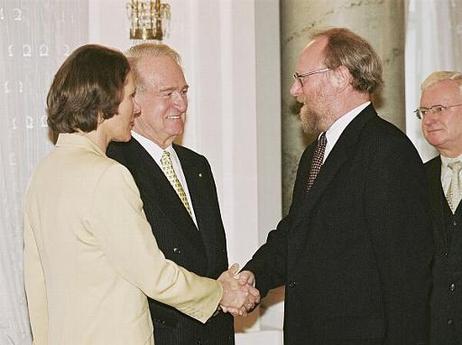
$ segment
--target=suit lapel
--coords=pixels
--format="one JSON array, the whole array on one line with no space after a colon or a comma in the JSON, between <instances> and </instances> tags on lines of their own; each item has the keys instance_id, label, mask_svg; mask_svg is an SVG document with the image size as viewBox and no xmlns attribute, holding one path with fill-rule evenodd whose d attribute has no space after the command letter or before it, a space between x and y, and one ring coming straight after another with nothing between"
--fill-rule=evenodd
<instances>
[{"instance_id":1,"label":"suit lapel","mask_svg":"<svg viewBox=\"0 0 462 345\"><path fill-rule=\"evenodd\" d=\"M153 198L153 204L157 205L172 223L176 224L176 229L181 232L182 236L186 236L192 244L200 240L197 229L193 221L170 183L161 169L145 149L134 139L132 138L134 149L138 156L138 160L142 162L141 164L136 164L137 173L143 181L144 187L147 188L146 197ZM140 192L143 193L142 189Z\"/></svg>"},{"instance_id":2,"label":"suit lapel","mask_svg":"<svg viewBox=\"0 0 462 345\"><path fill-rule=\"evenodd\" d=\"M310 191L305 194L305 198L301 207L302 211L298 213L299 215L298 219L295 223L295 227L309 217L315 205L316 205L326 189L341 170L342 166L350 159L354 148L359 139L360 134L363 128L368 121L377 115L371 104L355 117L345 129L334 146L322 167Z\"/></svg>"},{"instance_id":3,"label":"suit lapel","mask_svg":"<svg viewBox=\"0 0 462 345\"><path fill-rule=\"evenodd\" d=\"M208 203L210 199L206 196L208 184L212 183L208 178L208 173L203 171L204 167L202 164L197 164L198 160L192 160L189 155L187 155L185 151L180 149L177 145L173 145L174 148L180 160L188 187L189 192L196 219L198 230L195 231L200 235L205 246L209 259L211 256L208 252L211 249L207 242L215 238L217 229L206 225L208 224L207 220L211 217L208 213L209 207Z\"/></svg>"},{"instance_id":4,"label":"suit lapel","mask_svg":"<svg viewBox=\"0 0 462 345\"><path fill-rule=\"evenodd\" d=\"M200 218L202 222L201 211L201 203L205 201L200 196L200 189L199 184L204 174L200 167L196 165L194 161L189 158L178 146L174 144L173 147L180 161L182 168L186 181L192 204L196 218L198 228L201 229Z\"/></svg>"},{"instance_id":5,"label":"suit lapel","mask_svg":"<svg viewBox=\"0 0 462 345\"><path fill-rule=\"evenodd\" d=\"M441 160L439 156L427 163L426 169L429 185L430 201L433 217L435 238L437 242L443 245L441 249L448 250L448 236L445 224L446 214L449 215L451 212L443 191L441 183Z\"/></svg>"}]
</instances>

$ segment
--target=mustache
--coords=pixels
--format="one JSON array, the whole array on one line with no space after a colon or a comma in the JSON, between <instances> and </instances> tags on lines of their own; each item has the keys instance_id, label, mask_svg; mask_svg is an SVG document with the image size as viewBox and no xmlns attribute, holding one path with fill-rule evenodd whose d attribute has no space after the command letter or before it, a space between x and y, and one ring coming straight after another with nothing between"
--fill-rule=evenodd
<instances>
[{"instance_id":1,"label":"mustache","mask_svg":"<svg viewBox=\"0 0 462 345\"><path fill-rule=\"evenodd\" d=\"M291 103L289 106L289 110L291 114L296 115L300 114L300 112L305 103L305 97L303 96L298 96L295 101L291 102Z\"/></svg>"},{"instance_id":2,"label":"mustache","mask_svg":"<svg viewBox=\"0 0 462 345\"><path fill-rule=\"evenodd\" d=\"M306 96L304 95L299 95L301 96L297 96L296 99L297 102L300 103L304 104L306 100Z\"/></svg>"}]
</instances>

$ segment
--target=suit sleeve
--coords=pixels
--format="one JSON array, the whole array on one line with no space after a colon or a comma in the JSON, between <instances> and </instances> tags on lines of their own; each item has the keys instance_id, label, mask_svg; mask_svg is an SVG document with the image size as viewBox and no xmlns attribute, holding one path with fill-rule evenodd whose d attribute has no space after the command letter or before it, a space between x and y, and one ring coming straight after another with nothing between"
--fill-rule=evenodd
<instances>
[{"instance_id":1,"label":"suit sleeve","mask_svg":"<svg viewBox=\"0 0 462 345\"><path fill-rule=\"evenodd\" d=\"M266 243L261 246L253 256L251 260L244 266L243 270L249 270L255 274L256 282L256 286L259 290L262 296L266 295L269 290L286 284L286 280L288 253L288 235L291 228L292 221L304 196L306 178L310 163L310 159L314 146L310 145L305 151L300 160L294 187L292 198L292 203L288 215L279 222L276 229L271 231L268 235Z\"/></svg>"},{"instance_id":2,"label":"suit sleeve","mask_svg":"<svg viewBox=\"0 0 462 345\"><path fill-rule=\"evenodd\" d=\"M385 308L384 312L387 324L386 345L397 344L426 344L428 325L428 303L431 284L431 263L433 247L431 225L423 165L415 151L408 145L396 145L375 155L371 160L367 174L365 209L367 223L379 271Z\"/></svg>"},{"instance_id":3,"label":"suit sleeve","mask_svg":"<svg viewBox=\"0 0 462 345\"><path fill-rule=\"evenodd\" d=\"M148 296L160 302L167 304L204 323L215 311L222 296L222 289L220 284L214 280L197 276L165 258L163 254L158 247L149 224L144 214L138 190L132 177L126 168L118 164L113 164L101 177L94 193L93 201L90 207L89 225L101 244L104 252L119 274L141 290Z\"/></svg>"},{"instance_id":4,"label":"suit sleeve","mask_svg":"<svg viewBox=\"0 0 462 345\"><path fill-rule=\"evenodd\" d=\"M27 300L34 345L44 345L48 344L48 314L46 290L44 275L40 257L38 251L37 244L31 227L26 209L24 220L24 275Z\"/></svg>"}]
</instances>

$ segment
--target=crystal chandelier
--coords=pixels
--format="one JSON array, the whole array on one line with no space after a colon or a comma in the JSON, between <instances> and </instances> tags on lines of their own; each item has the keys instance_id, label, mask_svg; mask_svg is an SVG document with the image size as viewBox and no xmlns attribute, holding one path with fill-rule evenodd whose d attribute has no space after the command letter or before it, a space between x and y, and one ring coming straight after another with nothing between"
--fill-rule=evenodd
<instances>
[{"instance_id":1,"label":"crystal chandelier","mask_svg":"<svg viewBox=\"0 0 462 345\"><path fill-rule=\"evenodd\" d=\"M137 40L154 40L161 41L166 33L166 29L170 22L170 5L166 3L162 3L161 0L132 0L127 3L127 9L130 22L130 39Z\"/></svg>"}]
</instances>

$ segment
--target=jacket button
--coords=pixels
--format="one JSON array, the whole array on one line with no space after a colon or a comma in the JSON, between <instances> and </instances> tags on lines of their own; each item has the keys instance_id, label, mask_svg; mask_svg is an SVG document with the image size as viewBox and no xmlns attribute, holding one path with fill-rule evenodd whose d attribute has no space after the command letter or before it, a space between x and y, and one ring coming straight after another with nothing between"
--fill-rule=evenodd
<instances>
[{"instance_id":1,"label":"jacket button","mask_svg":"<svg viewBox=\"0 0 462 345\"><path fill-rule=\"evenodd\" d=\"M447 323L448 325L452 325L453 324L453 320L452 319L448 319Z\"/></svg>"},{"instance_id":2,"label":"jacket button","mask_svg":"<svg viewBox=\"0 0 462 345\"><path fill-rule=\"evenodd\" d=\"M290 288L294 288L296 286L296 282L294 281L290 281L288 285Z\"/></svg>"},{"instance_id":3,"label":"jacket button","mask_svg":"<svg viewBox=\"0 0 462 345\"><path fill-rule=\"evenodd\" d=\"M455 220L453 220L453 226L457 226L457 221Z\"/></svg>"},{"instance_id":4,"label":"jacket button","mask_svg":"<svg viewBox=\"0 0 462 345\"><path fill-rule=\"evenodd\" d=\"M452 285L451 283L449 288L451 292L455 291L456 286L455 285L453 282Z\"/></svg>"},{"instance_id":5,"label":"jacket button","mask_svg":"<svg viewBox=\"0 0 462 345\"><path fill-rule=\"evenodd\" d=\"M177 254L181 254L181 250L179 248L175 247L174 249L173 247L173 252Z\"/></svg>"}]
</instances>

